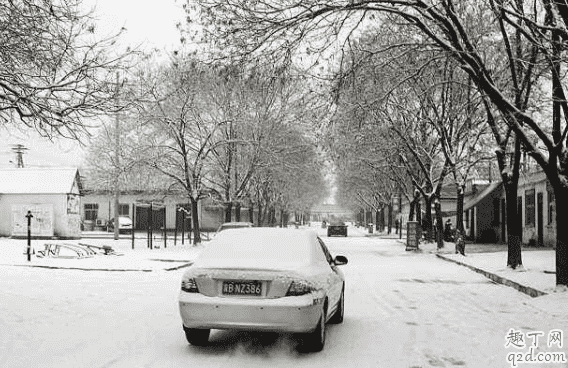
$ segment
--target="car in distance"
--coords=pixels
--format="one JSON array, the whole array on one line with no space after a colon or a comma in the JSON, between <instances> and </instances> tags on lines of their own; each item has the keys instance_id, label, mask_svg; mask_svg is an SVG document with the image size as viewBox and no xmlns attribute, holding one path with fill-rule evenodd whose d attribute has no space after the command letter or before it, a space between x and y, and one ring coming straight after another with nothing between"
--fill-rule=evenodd
<instances>
[{"instance_id":1,"label":"car in distance","mask_svg":"<svg viewBox=\"0 0 568 368\"><path fill-rule=\"evenodd\" d=\"M338 266L348 263L346 257L339 255L333 257L325 244L313 230L278 228L243 228L223 231L209 243L183 275L179 297L179 309L186 338L190 344L200 346L207 345L211 329L223 329L298 333L300 338L298 349L306 351L321 351L325 345L326 323L339 323L343 322L345 278Z\"/></svg>"},{"instance_id":2,"label":"car in distance","mask_svg":"<svg viewBox=\"0 0 568 368\"><path fill-rule=\"evenodd\" d=\"M133 225L132 221L129 217L125 216L119 216L118 221L118 226L119 232L126 232L130 233L133 229ZM107 224L107 231L110 232L114 231L114 218L111 218Z\"/></svg>"},{"instance_id":3,"label":"car in distance","mask_svg":"<svg viewBox=\"0 0 568 368\"><path fill-rule=\"evenodd\" d=\"M330 223L327 227L327 235L328 237L333 236L343 236L347 237L347 226L344 222L340 221L335 221Z\"/></svg>"},{"instance_id":4,"label":"car in distance","mask_svg":"<svg viewBox=\"0 0 568 368\"><path fill-rule=\"evenodd\" d=\"M255 226L250 222L227 222L222 224L221 224L217 230L217 234L218 233L224 230L230 229L245 228L249 228Z\"/></svg>"}]
</instances>

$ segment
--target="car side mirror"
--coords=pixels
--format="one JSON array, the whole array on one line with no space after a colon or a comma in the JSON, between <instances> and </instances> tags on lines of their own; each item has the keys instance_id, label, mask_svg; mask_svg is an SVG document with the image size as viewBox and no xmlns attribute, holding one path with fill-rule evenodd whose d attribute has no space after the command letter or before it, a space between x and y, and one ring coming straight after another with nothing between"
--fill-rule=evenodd
<instances>
[{"instance_id":1,"label":"car side mirror","mask_svg":"<svg viewBox=\"0 0 568 368\"><path fill-rule=\"evenodd\" d=\"M340 265L344 265L348 263L348 258L342 255L337 255L334 259L334 264L338 266Z\"/></svg>"}]
</instances>

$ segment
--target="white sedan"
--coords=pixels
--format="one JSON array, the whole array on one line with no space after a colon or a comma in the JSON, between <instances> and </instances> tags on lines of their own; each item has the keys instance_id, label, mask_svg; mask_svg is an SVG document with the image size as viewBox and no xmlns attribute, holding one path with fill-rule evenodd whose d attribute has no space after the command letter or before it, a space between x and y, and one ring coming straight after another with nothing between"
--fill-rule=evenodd
<instances>
[{"instance_id":1,"label":"white sedan","mask_svg":"<svg viewBox=\"0 0 568 368\"><path fill-rule=\"evenodd\" d=\"M313 230L304 230L273 228L246 228L223 231L207 246L183 275L179 297L179 307L185 335L191 345L207 345L211 329L228 329L258 331L293 332L301 334L300 348L307 351L320 351L324 348L326 323L342 323L344 313L344 295L345 281L344 276L337 266L347 264L347 258L340 255L333 257L324 243Z\"/></svg>"}]
</instances>

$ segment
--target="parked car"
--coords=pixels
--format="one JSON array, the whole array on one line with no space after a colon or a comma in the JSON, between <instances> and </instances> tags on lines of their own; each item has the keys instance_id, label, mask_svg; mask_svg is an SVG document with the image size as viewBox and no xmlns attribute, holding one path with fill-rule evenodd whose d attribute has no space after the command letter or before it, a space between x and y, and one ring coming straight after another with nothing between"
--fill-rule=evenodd
<instances>
[{"instance_id":1,"label":"parked car","mask_svg":"<svg viewBox=\"0 0 568 368\"><path fill-rule=\"evenodd\" d=\"M129 217L125 216L119 216L118 220L119 232L131 232L133 228L133 224L131 219ZM112 218L107 224L107 231L109 232L113 232L114 230L114 218Z\"/></svg>"},{"instance_id":2,"label":"parked car","mask_svg":"<svg viewBox=\"0 0 568 368\"><path fill-rule=\"evenodd\" d=\"M342 323L344 314L344 298L345 278L338 266L347 264L347 258L340 255L333 257L324 243L313 230L280 228L244 228L223 231L205 248L183 275L179 297L179 308L186 339L192 345L207 345L211 329L227 329L300 333L299 349L307 351L320 351L324 348L326 323Z\"/></svg>"},{"instance_id":3,"label":"parked car","mask_svg":"<svg viewBox=\"0 0 568 368\"><path fill-rule=\"evenodd\" d=\"M230 229L245 228L249 228L254 226L252 223L248 222L226 222L228 223L224 223L217 229L217 233L218 233L224 230Z\"/></svg>"},{"instance_id":4,"label":"parked car","mask_svg":"<svg viewBox=\"0 0 568 368\"><path fill-rule=\"evenodd\" d=\"M347 226L344 222L340 221L334 221L336 222L331 222L327 227L327 235L328 237L336 235L339 236L343 236L347 237Z\"/></svg>"}]
</instances>

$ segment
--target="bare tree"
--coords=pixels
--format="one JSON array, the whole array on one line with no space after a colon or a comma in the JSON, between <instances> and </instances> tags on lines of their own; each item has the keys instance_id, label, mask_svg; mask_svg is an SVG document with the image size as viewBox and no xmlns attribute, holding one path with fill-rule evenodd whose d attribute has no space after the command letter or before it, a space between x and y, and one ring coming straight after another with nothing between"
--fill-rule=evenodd
<instances>
[{"instance_id":1,"label":"bare tree","mask_svg":"<svg viewBox=\"0 0 568 368\"><path fill-rule=\"evenodd\" d=\"M306 136L301 128L281 120L272 131L270 137L262 147L261 159L259 165L252 178L250 192L252 200L257 206L259 214L258 225L276 225L276 212L280 212L280 224L284 226L289 214L295 212L305 212L314 205L323 201L329 194L324 178L323 165L315 143L312 139Z\"/></svg>"},{"instance_id":2,"label":"bare tree","mask_svg":"<svg viewBox=\"0 0 568 368\"><path fill-rule=\"evenodd\" d=\"M206 91L219 82L214 71L209 68L189 60L158 68L157 72L143 75L143 85L147 86L148 94L141 106L140 119L143 124L143 147L145 151L144 164L169 178L170 188L182 191L191 203L194 241L197 245L201 241L198 205L199 201L208 195L204 180L211 175L212 168L209 163L214 149L226 143L219 131L227 122L208 108L209 104Z\"/></svg>"},{"instance_id":3,"label":"bare tree","mask_svg":"<svg viewBox=\"0 0 568 368\"><path fill-rule=\"evenodd\" d=\"M60 136L76 139L86 131L86 119L116 109L113 98L116 90L114 78L116 70L129 52L120 53L113 47L118 35L99 37L92 16L82 11L82 2L78 0L44 1L23 0L9 0L0 2L0 53L2 61L0 65L0 125L35 128L41 135L49 137Z\"/></svg>"},{"instance_id":4,"label":"bare tree","mask_svg":"<svg viewBox=\"0 0 568 368\"><path fill-rule=\"evenodd\" d=\"M298 114L297 101L302 93L295 80L288 75L281 74L278 68L264 68L252 65L238 67L233 66L223 67L219 72L225 81L209 91L210 109L219 112L227 121L222 130L226 144L212 151L215 164L215 172L207 184L225 205L225 222L232 221L233 205L235 208L235 217L239 222L241 203L251 204L248 189L250 181L261 161L262 146L266 144L282 121L289 121L291 117Z\"/></svg>"},{"instance_id":5,"label":"bare tree","mask_svg":"<svg viewBox=\"0 0 568 368\"><path fill-rule=\"evenodd\" d=\"M294 3L275 1L241 2L200 0L204 16L220 37L218 41L232 45L227 51L248 54L272 50L284 57L306 45L307 35L318 36L325 46L330 46L336 38L328 36L350 37L360 27L368 28L390 16L414 28L418 35L429 47L449 54L471 78L472 82L503 116L504 123L513 131L527 153L542 167L554 190L557 211L556 280L557 285L568 286L568 228L561 223L568 211L568 151L565 146L568 129L568 103L562 83L562 71L565 66L564 44L568 37L568 7L564 1L533 0L506 1L485 0L474 3L450 0L433 1L425 0L380 0L360 2L344 1L330 3L326 1L302 1ZM510 94L510 88L499 83L504 72L500 64L492 64L490 45L511 43L510 29L517 30L522 40L534 46L548 67L552 84L553 118L547 122L545 117L532 115L518 103L519 94ZM515 73L520 62L530 65L533 53L524 53L520 60L518 54L508 52L506 56L511 67L507 73ZM479 21L477 9L491 10L483 22ZM523 80L514 75L509 76L516 82ZM503 26L508 32L500 32Z\"/></svg>"}]
</instances>

